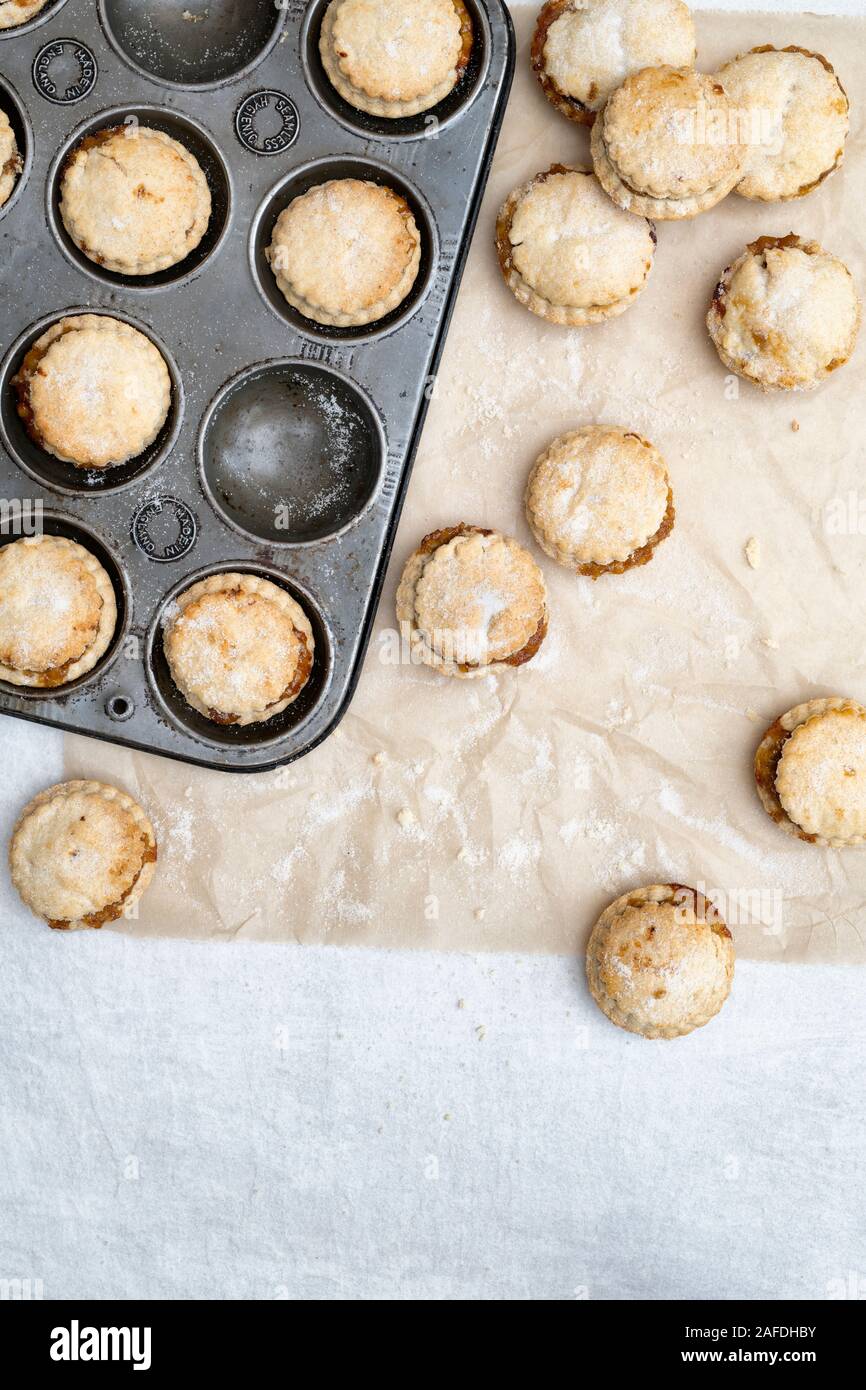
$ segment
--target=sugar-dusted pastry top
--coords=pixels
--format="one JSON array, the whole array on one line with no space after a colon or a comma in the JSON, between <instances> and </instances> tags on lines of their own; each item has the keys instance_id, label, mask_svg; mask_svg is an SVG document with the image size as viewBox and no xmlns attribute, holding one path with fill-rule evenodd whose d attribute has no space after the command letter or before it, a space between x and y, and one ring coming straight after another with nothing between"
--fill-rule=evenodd
<instances>
[{"instance_id":1,"label":"sugar-dusted pastry top","mask_svg":"<svg viewBox=\"0 0 866 1390\"><path fill-rule=\"evenodd\" d=\"M41 792L21 813L10 844L10 867L13 881L26 906L56 929L98 928L123 916L140 897L152 878L157 855L156 839L150 821L136 801L118 789L98 782L70 780Z\"/></svg>"},{"instance_id":2,"label":"sugar-dusted pastry top","mask_svg":"<svg viewBox=\"0 0 866 1390\"><path fill-rule=\"evenodd\" d=\"M397 307L409 295L420 266L421 242L417 225L406 200L389 188L367 181L349 178L319 184L293 200L278 217L266 255L283 296L305 316L318 322L340 326L361 325L376 321Z\"/></svg>"},{"instance_id":3,"label":"sugar-dusted pastry top","mask_svg":"<svg viewBox=\"0 0 866 1390\"><path fill-rule=\"evenodd\" d=\"M646 67L688 67L695 62L696 48L694 25L689 8L682 0L548 0L539 13L531 49L531 64L549 100L566 118L590 125L612 92L630 75Z\"/></svg>"},{"instance_id":4,"label":"sugar-dusted pastry top","mask_svg":"<svg viewBox=\"0 0 866 1390\"><path fill-rule=\"evenodd\" d=\"M516 541L495 531L462 524L428 534L406 563L397 594L397 620L406 626L416 652L424 662L449 674L465 677L524 664L534 656L546 635L548 619L545 580L531 555Z\"/></svg>"},{"instance_id":5,"label":"sugar-dusted pastry top","mask_svg":"<svg viewBox=\"0 0 866 1390\"><path fill-rule=\"evenodd\" d=\"M111 579L94 555L79 544L63 537L44 535L24 538L0 547L0 678L16 685L51 689L68 683L91 670L109 647L117 622L116 602Z\"/></svg>"},{"instance_id":6,"label":"sugar-dusted pastry top","mask_svg":"<svg viewBox=\"0 0 866 1390\"><path fill-rule=\"evenodd\" d=\"M462 0L331 0L323 19L319 46L323 66L334 88L351 106L367 113L395 119L410 116L434 107L454 89L469 61L473 42L472 20Z\"/></svg>"},{"instance_id":7,"label":"sugar-dusted pastry top","mask_svg":"<svg viewBox=\"0 0 866 1390\"><path fill-rule=\"evenodd\" d=\"M764 45L734 58L717 74L748 132L747 172L735 190L744 197L769 201L799 198L813 190L841 163L849 127L849 106L847 94L826 57L795 46L780 50Z\"/></svg>"},{"instance_id":8,"label":"sugar-dusted pastry top","mask_svg":"<svg viewBox=\"0 0 866 1390\"><path fill-rule=\"evenodd\" d=\"M314 656L314 637L310 621L302 608L283 587L255 574L224 572L197 582L179 596L168 612L162 642L172 678L189 704L216 724L242 726L265 721L284 711L299 695L310 679Z\"/></svg>"},{"instance_id":9,"label":"sugar-dusted pastry top","mask_svg":"<svg viewBox=\"0 0 866 1390\"><path fill-rule=\"evenodd\" d=\"M141 454L158 436L168 416L171 399L171 381L165 361L151 340L133 326L107 315L88 314L60 319L42 334L28 352L13 382L18 396L18 410L33 441L52 455L83 468L103 468L125 462Z\"/></svg>"},{"instance_id":10,"label":"sugar-dusted pastry top","mask_svg":"<svg viewBox=\"0 0 866 1390\"><path fill-rule=\"evenodd\" d=\"M860 325L860 301L852 275L843 262L813 241L803 241L793 233L784 237L763 237L754 242L724 273L717 287L707 318L709 333L724 364L764 389L808 390L816 387L851 357Z\"/></svg>"},{"instance_id":11,"label":"sugar-dusted pastry top","mask_svg":"<svg viewBox=\"0 0 866 1390\"><path fill-rule=\"evenodd\" d=\"M22 160L13 128L5 111L0 108L0 207L4 206L9 199L23 167Z\"/></svg>"},{"instance_id":12,"label":"sugar-dusted pastry top","mask_svg":"<svg viewBox=\"0 0 866 1390\"><path fill-rule=\"evenodd\" d=\"M202 168L189 150L162 131L136 124L106 128L85 138L70 154L62 173L60 211L70 237L89 259L115 272L136 276L154 273L182 262L201 242L211 217L211 194Z\"/></svg>"},{"instance_id":13,"label":"sugar-dusted pastry top","mask_svg":"<svg viewBox=\"0 0 866 1390\"><path fill-rule=\"evenodd\" d=\"M719 1012L730 991L734 973L735 955L730 932L712 904L693 889L675 883L638 888L611 903L596 923L587 948L586 967L590 992L608 1018L620 1027L648 1038L673 1039L706 1024Z\"/></svg>"},{"instance_id":14,"label":"sugar-dusted pastry top","mask_svg":"<svg viewBox=\"0 0 866 1390\"><path fill-rule=\"evenodd\" d=\"M651 222L625 214L606 197L591 171L556 164L513 191L501 207L496 227L497 251L504 279L518 300L540 316L562 325L577 326L601 321L622 313L644 288L652 267L656 241Z\"/></svg>"},{"instance_id":15,"label":"sugar-dusted pastry top","mask_svg":"<svg viewBox=\"0 0 866 1390\"><path fill-rule=\"evenodd\" d=\"M777 719L766 732L755 755L755 776L759 797L766 811L780 827L801 840L833 847L860 846L866 843L866 708L844 697L825 697L804 702Z\"/></svg>"},{"instance_id":16,"label":"sugar-dusted pastry top","mask_svg":"<svg viewBox=\"0 0 866 1390\"><path fill-rule=\"evenodd\" d=\"M746 153L734 108L719 79L687 68L661 67L644 69L630 76L612 95L592 129L591 148L596 173L606 192L625 210L664 220L686 219L710 208L727 195L742 178Z\"/></svg>"},{"instance_id":17,"label":"sugar-dusted pastry top","mask_svg":"<svg viewBox=\"0 0 866 1390\"><path fill-rule=\"evenodd\" d=\"M634 432L618 426L590 425L558 437L536 460L528 480L525 499L527 518L538 544L557 561L578 572L595 578L605 572L619 573L648 561L659 543L669 534L674 522L673 500L664 460L652 444Z\"/></svg>"}]
</instances>

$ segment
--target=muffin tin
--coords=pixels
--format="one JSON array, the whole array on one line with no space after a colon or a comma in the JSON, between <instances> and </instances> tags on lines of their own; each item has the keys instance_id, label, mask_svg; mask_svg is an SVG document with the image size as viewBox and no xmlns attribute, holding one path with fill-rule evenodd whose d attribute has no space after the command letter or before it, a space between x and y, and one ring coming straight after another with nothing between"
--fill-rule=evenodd
<instances>
[{"instance_id":1,"label":"muffin tin","mask_svg":"<svg viewBox=\"0 0 866 1390\"><path fill-rule=\"evenodd\" d=\"M5 292L0 303L0 545L41 528L80 541L97 554L116 587L119 618L114 643L94 671L50 697L0 682L0 711L207 766L239 771L263 770L298 758L331 732L348 706L360 669L442 346L510 87L514 63L514 34L502 0L466 0L476 34L471 63L449 97L430 112L392 122L352 110L332 89L318 59L318 33L328 0L55 0L33 22L0 34L0 102L16 131L25 168L0 217ZM29 346L56 318L83 312L108 312L145 332L161 350L172 375L172 409L162 433L141 457L105 472L81 472L38 449L21 427L10 382ZM272 721L243 728L216 726L196 713L173 686L162 650L162 619L173 598L197 579L224 569L262 574L283 586L303 605L315 629L316 658L310 682L296 702ZM65 156L84 134L127 121L161 128L192 149L206 173L213 198L212 222L202 244L179 266L145 277L127 278L88 262L66 235L58 211L58 184ZM408 199L422 237L422 263L411 297L384 319L359 329L330 328L305 320L281 296L263 256L275 220L290 199L319 181L349 175L387 184Z\"/></svg>"}]
</instances>

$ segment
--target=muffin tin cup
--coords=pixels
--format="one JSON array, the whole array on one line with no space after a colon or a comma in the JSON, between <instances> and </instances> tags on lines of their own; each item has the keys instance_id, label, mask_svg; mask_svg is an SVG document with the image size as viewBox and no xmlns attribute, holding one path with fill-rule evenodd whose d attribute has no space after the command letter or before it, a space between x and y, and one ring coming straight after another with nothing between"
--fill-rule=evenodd
<instances>
[{"instance_id":1,"label":"muffin tin cup","mask_svg":"<svg viewBox=\"0 0 866 1390\"><path fill-rule=\"evenodd\" d=\"M248 4L216 0L179 4L174 0L68 0L40 30L4 36L0 102L21 121L28 165L2 217L6 293L0 296L0 543L22 534L15 511L36 504L102 554L124 600L123 633L94 672L55 693L0 686L0 711L226 772L260 771L288 763L328 736L346 711L358 679L448 324L503 115L514 64L513 32L502 0L468 0L481 39L470 81L411 131L397 121L376 133L361 114L339 114L304 56L309 27L321 9L298 0ZM172 414L162 435L141 458L107 470L80 471L38 448L24 430L10 382L31 342L60 317L86 313L112 315L145 333L162 352L173 378ZM69 239L59 213L59 182L65 158L84 135L130 118L151 124L187 144L209 174L217 214L199 254L150 278L118 275L90 262ZM161 648L166 605L203 575L229 570L256 572L284 586L301 602L316 630L317 652L312 682L283 714L255 726L220 726L194 712L174 685ZM422 263L409 296L390 316L356 329L328 328L297 314L283 298L264 256L276 217L292 196L327 178L372 178L407 198L421 233ZM76 62L88 81L69 81Z\"/></svg>"},{"instance_id":2,"label":"muffin tin cup","mask_svg":"<svg viewBox=\"0 0 866 1390\"><path fill-rule=\"evenodd\" d=\"M290 327L307 337L323 343L366 343L395 331L417 312L430 290L439 263L439 240L435 217L429 203L415 186L392 167L378 160L348 156L339 156L311 161L296 167L271 188L258 209L250 229L249 252L251 270L258 290L268 307ZM265 255L279 216L293 200L321 184L339 179L354 179L371 182L389 188L404 199L411 210L421 238L421 258L415 282L406 298L386 315L367 324L349 327L326 325L307 317L288 302L282 293Z\"/></svg>"},{"instance_id":3,"label":"muffin tin cup","mask_svg":"<svg viewBox=\"0 0 866 1390\"><path fill-rule=\"evenodd\" d=\"M230 232L233 196L231 176L227 163L211 135L202 124L179 112L153 105L123 105L100 111L78 126L51 163L46 186L46 214L49 227L61 251L84 274L104 284L133 293L177 287L202 271L219 252ZM107 129L134 124L163 132L185 146L196 158L206 177L211 194L212 206L210 223L199 245L177 264L146 275L131 275L107 269L89 258L76 244L65 227L61 211L61 192L63 173L68 160L84 139Z\"/></svg>"},{"instance_id":4,"label":"muffin tin cup","mask_svg":"<svg viewBox=\"0 0 866 1390\"><path fill-rule=\"evenodd\" d=\"M267 749L279 746L289 733L298 735L317 710L325 696L333 674L333 656L332 637L326 620L311 594L276 568L267 565L227 561L187 576L166 595L155 616L148 633L144 660L153 696L166 718L180 731L197 742L218 749ZM294 701L283 711L269 720L243 726L216 724L188 704L173 680L163 646L163 634L173 606L182 593L200 580L222 573L252 574L268 580L289 593L299 604L310 620L314 637L314 660L309 680Z\"/></svg>"},{"instance_id":5,"label":"muffin tin cup","mask_svg":"<svg viewBox=\"0 0 866 1390\"><path fill-rule=\"evenodd\" d=\"M28 327L11 347L0 365L0 440L12 459L24 473L50 491L72 497L101 495L130 488L160 466L170 454L179 436L184 415L184 393L178 366L170 350L145 323L121 311L78 306L44 317ZM124 463L97 469L87 469L59 459L30 438L18 413L16 394L12 382L29 350L46 330L61 319L90 314L112 317L137 329L154 344L163 356L171 381L171 401L167 418L156 439L140 454Z\"/></svg>"},{"instance_id":6,"label":"muffin tin cup","mask_svg":"<svg viewBox=\"0 0 866 1390\"><path fill-rule=\"evenodd\" d=\"M222 388L203 418L198 441L198 463L203 492L224 522L252 541L278 546L308 546L344 535L372 505L381 483L387 451L384 429L372 401L342 372L297 357L257 364L245 370Z\"/></svg>"},{"instance_id":7,"label":"muffin tin cup","mask_svg":"<svg viewBox=\"0 0 866 1390\"><path fill-rule=\"evenodd\" d=\"M476 0L462 0L473 24L473 48L469 63L452 91L441 101L429 109L411 116L392 118L375 115L356 109L333 88L322 63L319 44L322 25L330 0L314 0L308 5L300 39L301 62L308 85L323 109L346 129L368 140L373 138L387 143L437 138L465 113L483 86L489 71L491 44L490 25L486 9Z\"/></svg>"},{"instance_id":8,"label":"muffin tin cup","mask_svg":"<svg viewBox=\"0 0 866 1390\"><path fill-rule=\"evenodd\" d=\"M175 0L149 0L145 6L140 0L98 0L100 19L107 38L116 55L140 77L180 91L210 91L247 78L278 44L284 24L285 4L259 0L194 0L185 9Z\"/></svg>"},{"instance_id":9,"label":"muffin tin cup","mask_svg":"<svg viewBox=\"0 0 866 1390\"><path fill-rule=\"evenodd\" d=\"M66 538L79 544L96 556L111 580L117 606L117 621L112 639L106 651L90 671L63 685L51 688L22 686L0 679L0 691L13 698L23 700L29 705L46 701L63 702L79 692L102 688L105 678L120 654L132 620L132 596L128 578L116 551L89 526L55 511L43 511L39 528L41 534ZM0 548L23 538L19 535L0 535Z\"/></svg>"}]
</instances>

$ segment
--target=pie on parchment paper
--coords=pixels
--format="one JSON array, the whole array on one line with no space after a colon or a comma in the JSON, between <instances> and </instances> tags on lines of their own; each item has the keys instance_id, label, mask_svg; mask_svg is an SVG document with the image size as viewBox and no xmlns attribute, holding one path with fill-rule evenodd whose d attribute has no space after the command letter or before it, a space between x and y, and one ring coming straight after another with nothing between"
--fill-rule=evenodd
<instances>
[{"instance_id":1,"label":"pie on parchment paper","mask_svg":"<svg viewBox=\"0 0 866 1390\"><path fill-rule=\"evenodd\" d=\"M67 930L98 928L130 913L152 880L158 853L154 829L142 808L132 797L108 784L95 781L75 780L52 786L35 797L22 811L11 838L9 857L12 880L24 903L53 928Z\"/></svg>"}]
</instances>

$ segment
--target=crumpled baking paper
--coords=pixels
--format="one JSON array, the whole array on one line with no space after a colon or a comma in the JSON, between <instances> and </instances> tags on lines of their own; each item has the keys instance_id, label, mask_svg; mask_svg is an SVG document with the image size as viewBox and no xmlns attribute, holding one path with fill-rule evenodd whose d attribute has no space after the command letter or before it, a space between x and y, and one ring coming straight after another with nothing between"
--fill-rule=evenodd
<instances>
[{"instance_id":1,"label":"crumpled baking paper","mask_svg":"<svg viewBox=\"0 0 866 1390\"><path fill-rule=\"evenodd\" d=\"M698 14L699 65L710 72L735 53L762 43L801 45L827 54L853 98L852 127L844 169L804 201L769 206L734 197L692 222L662 225L650 285L625 315L602 326L568 331L533 318L501 283L492 241L496 210L510 189L553 162L587 162L587 136L548 106L528 68L532 10L516 11L519 52L514 90L417 460L372 645L354 702L338 731L306 758L275 773L241 777L204 771L70 736L66 740L67 775L112 779L139 797L154 817L160 841L160 869L136 919L114 928L147 935L261 939L502 951L576 952L607 901L633 885L662 880L689 883L714 896L744 957L844 962L866 957L866 851L830 852L787 838L765 815L753 790L751 760L762 731L781 711L814 696L843 693L866 702L864 418L866 346L817 393L766 396L727 375L707 338L703 318L720 271L757 235L798 232L843 257L866 290L862 228L866 183L861 93L866 89L866 22L804 15ZM520 671L463 683L392 661L393 596L404 560L426 531L463 520L500 528L532 544L522 511L524 481L535 456L559 433L595 420L622 424L650 437L667 459L677 508L676 528L648 567L595 582L569 574L534 549L548 579L552 628L538 659ZM758 569L744 555L751 537L758 541Z\"/></svg>"}]
</instances>

